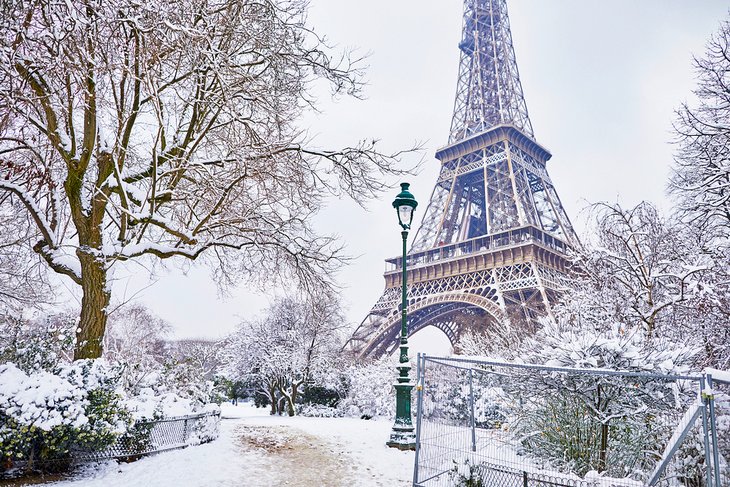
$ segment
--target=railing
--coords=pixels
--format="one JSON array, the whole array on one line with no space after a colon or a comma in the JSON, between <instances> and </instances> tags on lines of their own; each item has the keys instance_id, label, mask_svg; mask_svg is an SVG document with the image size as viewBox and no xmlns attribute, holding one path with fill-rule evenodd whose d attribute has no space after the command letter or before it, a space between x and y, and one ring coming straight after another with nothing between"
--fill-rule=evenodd
<instances>
[{"instance_id":1,"label":"railing","mask_svg":"<svg viewBox=\"0 0 730 487\"><path fill-rule=\"evenodd\" d=\"M406 262L409 269L414 268L436 262L458 258L465 255L483 253L489 250L519 245L527 243L534 243L563 254L567 252L567 247L564 242L532 226L518 228L504 232L480 237L457 243L441 245L433 249L408 254ZM402 257L386 259L386 273L399 271L402 267Z\"/></svg>"},{"instance_id":2,"label":"railing","mask_svg":"<svg viewBox=\"0 0 730 487\"><path fill-rule=\"evenodd\" d=\"M64 472L72 465L112 459L134 459L151 454L210 442L217 438L219 433L220 412L208 412L192 415L151 420L141 420L136 422L123 434L117 437L112 444L101 450L95 450L71 447L69 454L49 458L30 460L26 458L10 458L4 469L0 468L0 485L4 485L2 479L21 479L35 483L35 472Z\"/></svg>"},{"instance_id":3,"label":"railing","mask_svg":"<svg viewBox=\"0 0 730 487\"><path fill-rule=\"evenodd\" d=\"M217 438L219 433L220 411L154 420L146 420L138 421L123 435L117 438L113 444L101 451L74 450L71 457L77 462L86 462L117 458L126 458L142 456L150 454L209 442Z\"/></svg>"}]
</instances>

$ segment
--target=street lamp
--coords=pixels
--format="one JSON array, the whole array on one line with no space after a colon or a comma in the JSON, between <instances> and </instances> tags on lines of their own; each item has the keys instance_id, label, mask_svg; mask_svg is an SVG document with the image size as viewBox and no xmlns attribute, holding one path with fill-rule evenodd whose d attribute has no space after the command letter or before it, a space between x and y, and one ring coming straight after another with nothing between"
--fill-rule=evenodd
<instances>
[{"instance_id":1,"label":"street lamp","mask_svg":"<svg viewBox=\"0 0 730 487\"><path fill-rule=\"evenodd\" d=\"M398 222L402 229L402 289L401 322L400 353L398 370L399 374L395 385L396 393L396 417L387 446L397 448L401 450L415 450L415 435L411 415L411 391L413 387L409 378L410 365L408 356L407 325L407 273L406 264L407 250L406 245L408 233L413 219L413 213L418 204L413 195L408 191L410 183L401 183L401 191L396 197L393 203L398 215Z\"/></svg>"}]
</instances>

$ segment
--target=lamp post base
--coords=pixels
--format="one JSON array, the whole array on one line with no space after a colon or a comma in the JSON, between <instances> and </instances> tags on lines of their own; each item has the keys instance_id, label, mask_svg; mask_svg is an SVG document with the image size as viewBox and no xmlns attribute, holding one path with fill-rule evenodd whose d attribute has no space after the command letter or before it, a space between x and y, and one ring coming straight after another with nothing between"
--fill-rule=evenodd
<instances>
[{"instance_id":1,"label":"lamp post base","mask_svg":"<svg viewBox=\"0 0 730 487\"><path fill-rule=\"evenodd\" d=\"M416 449L416 437L413 425L406 425L400 426L396 423L391 431L390 438L386 443L387 447L396 448L404 451Z\"/></svg>"},{"instance_id":2,"label":"lamp post base","mask_svg":"<svg viewBox=\"0 0 730 487\"><path fill-rule=\"evenodd\" d=\"M415 450L416 444L416 439L415 430L411 418L411 392L413 385L408 382L408 370L410 370L410 366L406 364L397 368L401 369L401 376L398 381L404 381L394 385L396 392L396 415L395 422L391 431L390 438L386 443L387 447L397 448L400 450Z\"/></svg>"}]
</instances>

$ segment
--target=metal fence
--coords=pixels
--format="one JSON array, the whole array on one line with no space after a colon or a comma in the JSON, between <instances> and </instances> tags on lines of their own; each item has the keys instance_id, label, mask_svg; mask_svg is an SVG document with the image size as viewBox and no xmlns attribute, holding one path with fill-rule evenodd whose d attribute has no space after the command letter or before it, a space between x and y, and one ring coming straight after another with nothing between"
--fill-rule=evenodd
<instances>
[{"instance_id":1,"label":"metal fence","mask_svg":"<svg viewBox=\"0 0 730 487\"><path fill-rule=\"evenodd\" d=\"M24 458L10 458L7 465L0 469L0 485L4 479L31 478L34 472L63 472L72 465L112 459L135 459L150 454L206 443L215 439L219 436L220 411L152 420L137 421L122 435L117 437L112 444L100 450L89 448L72 447L68 455L31 461Z\"/></svg>"},{"instance_id":2,"label":"metal fence","mask_svg":"<svg viewBox=\"0 0 730 487\"><path fill-rule=\"evenodd\" d=\"M684 487L730 487L730 383L714 380L711 373L678 375L540 366L473 359L432 357L419 354L417 371L417 439L414 486L528 487L637 487L641 486Z\"/></svg>"},{"instance_id":3,"label":"metal fence","mask_svg":"<svg viewBox=\"0 0 730 487\"><path fill-rule=\"evenodd\" d=\"M126 458L143 456L149 454L210 442L218 437L219 432L220 412L210 412L199 414L153 420L146 420L138 421L123 435L117 438L113 444L101 451L74 450L71 457L77 462L86 462L117 458Z\"/></svg>"}]
</instances>

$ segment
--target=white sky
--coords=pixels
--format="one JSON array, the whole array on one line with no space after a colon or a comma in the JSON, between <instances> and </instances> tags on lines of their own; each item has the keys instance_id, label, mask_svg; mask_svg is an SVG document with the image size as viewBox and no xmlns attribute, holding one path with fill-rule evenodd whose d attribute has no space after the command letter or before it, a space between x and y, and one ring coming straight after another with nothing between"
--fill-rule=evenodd
<instances>
[{"instance_id":1,"label":"white sky","mask_svg":"<svg viewBox=\"0 0 730 487\"><path fill-rule=\"evenodd\" d=\"M672 153L670 128L674 109L689 96L695 84L691 61L692 53L702 55L706 41L728 14L728 2L717 0L510 0L509 9L513 40L527 105L538 142L553 152L547 168L567 211L580 233L583 227L580 211L590 202L605 200L630 205L646 198L667 207L664 189ZM340 100L336 105L322 98L323 113L304 121L322 146L344 146L362 138L380 138L385 150L397 150L422 140L426 162L418 176L409 178L412 191L420 203L416 218L422 217L440 166L432 154L447 141L455 94L463 2L455 0L374 0L356 2L339 0L311 0L310 20L315 29L341 47L356 47L369 54L367 100ZM349 201L333 201L316 223L323 233L338 233L350 254L360 258L339 273L348 320L354 324L362 320L383 291L384 259L400 253L400 235L391 201L398 191L394 189L364 211ZM177 337L221 337L232 330L242 317L251 316L266 304L266 297L249 294L243 282L228 300L220 300L206 269L193 269L186 275L176 272L161 275L158 282L136 298L173 325ZM116 282L115 298L130 297L144 284L139 271L133 279Z\"/></svg>"}]
</instances>

